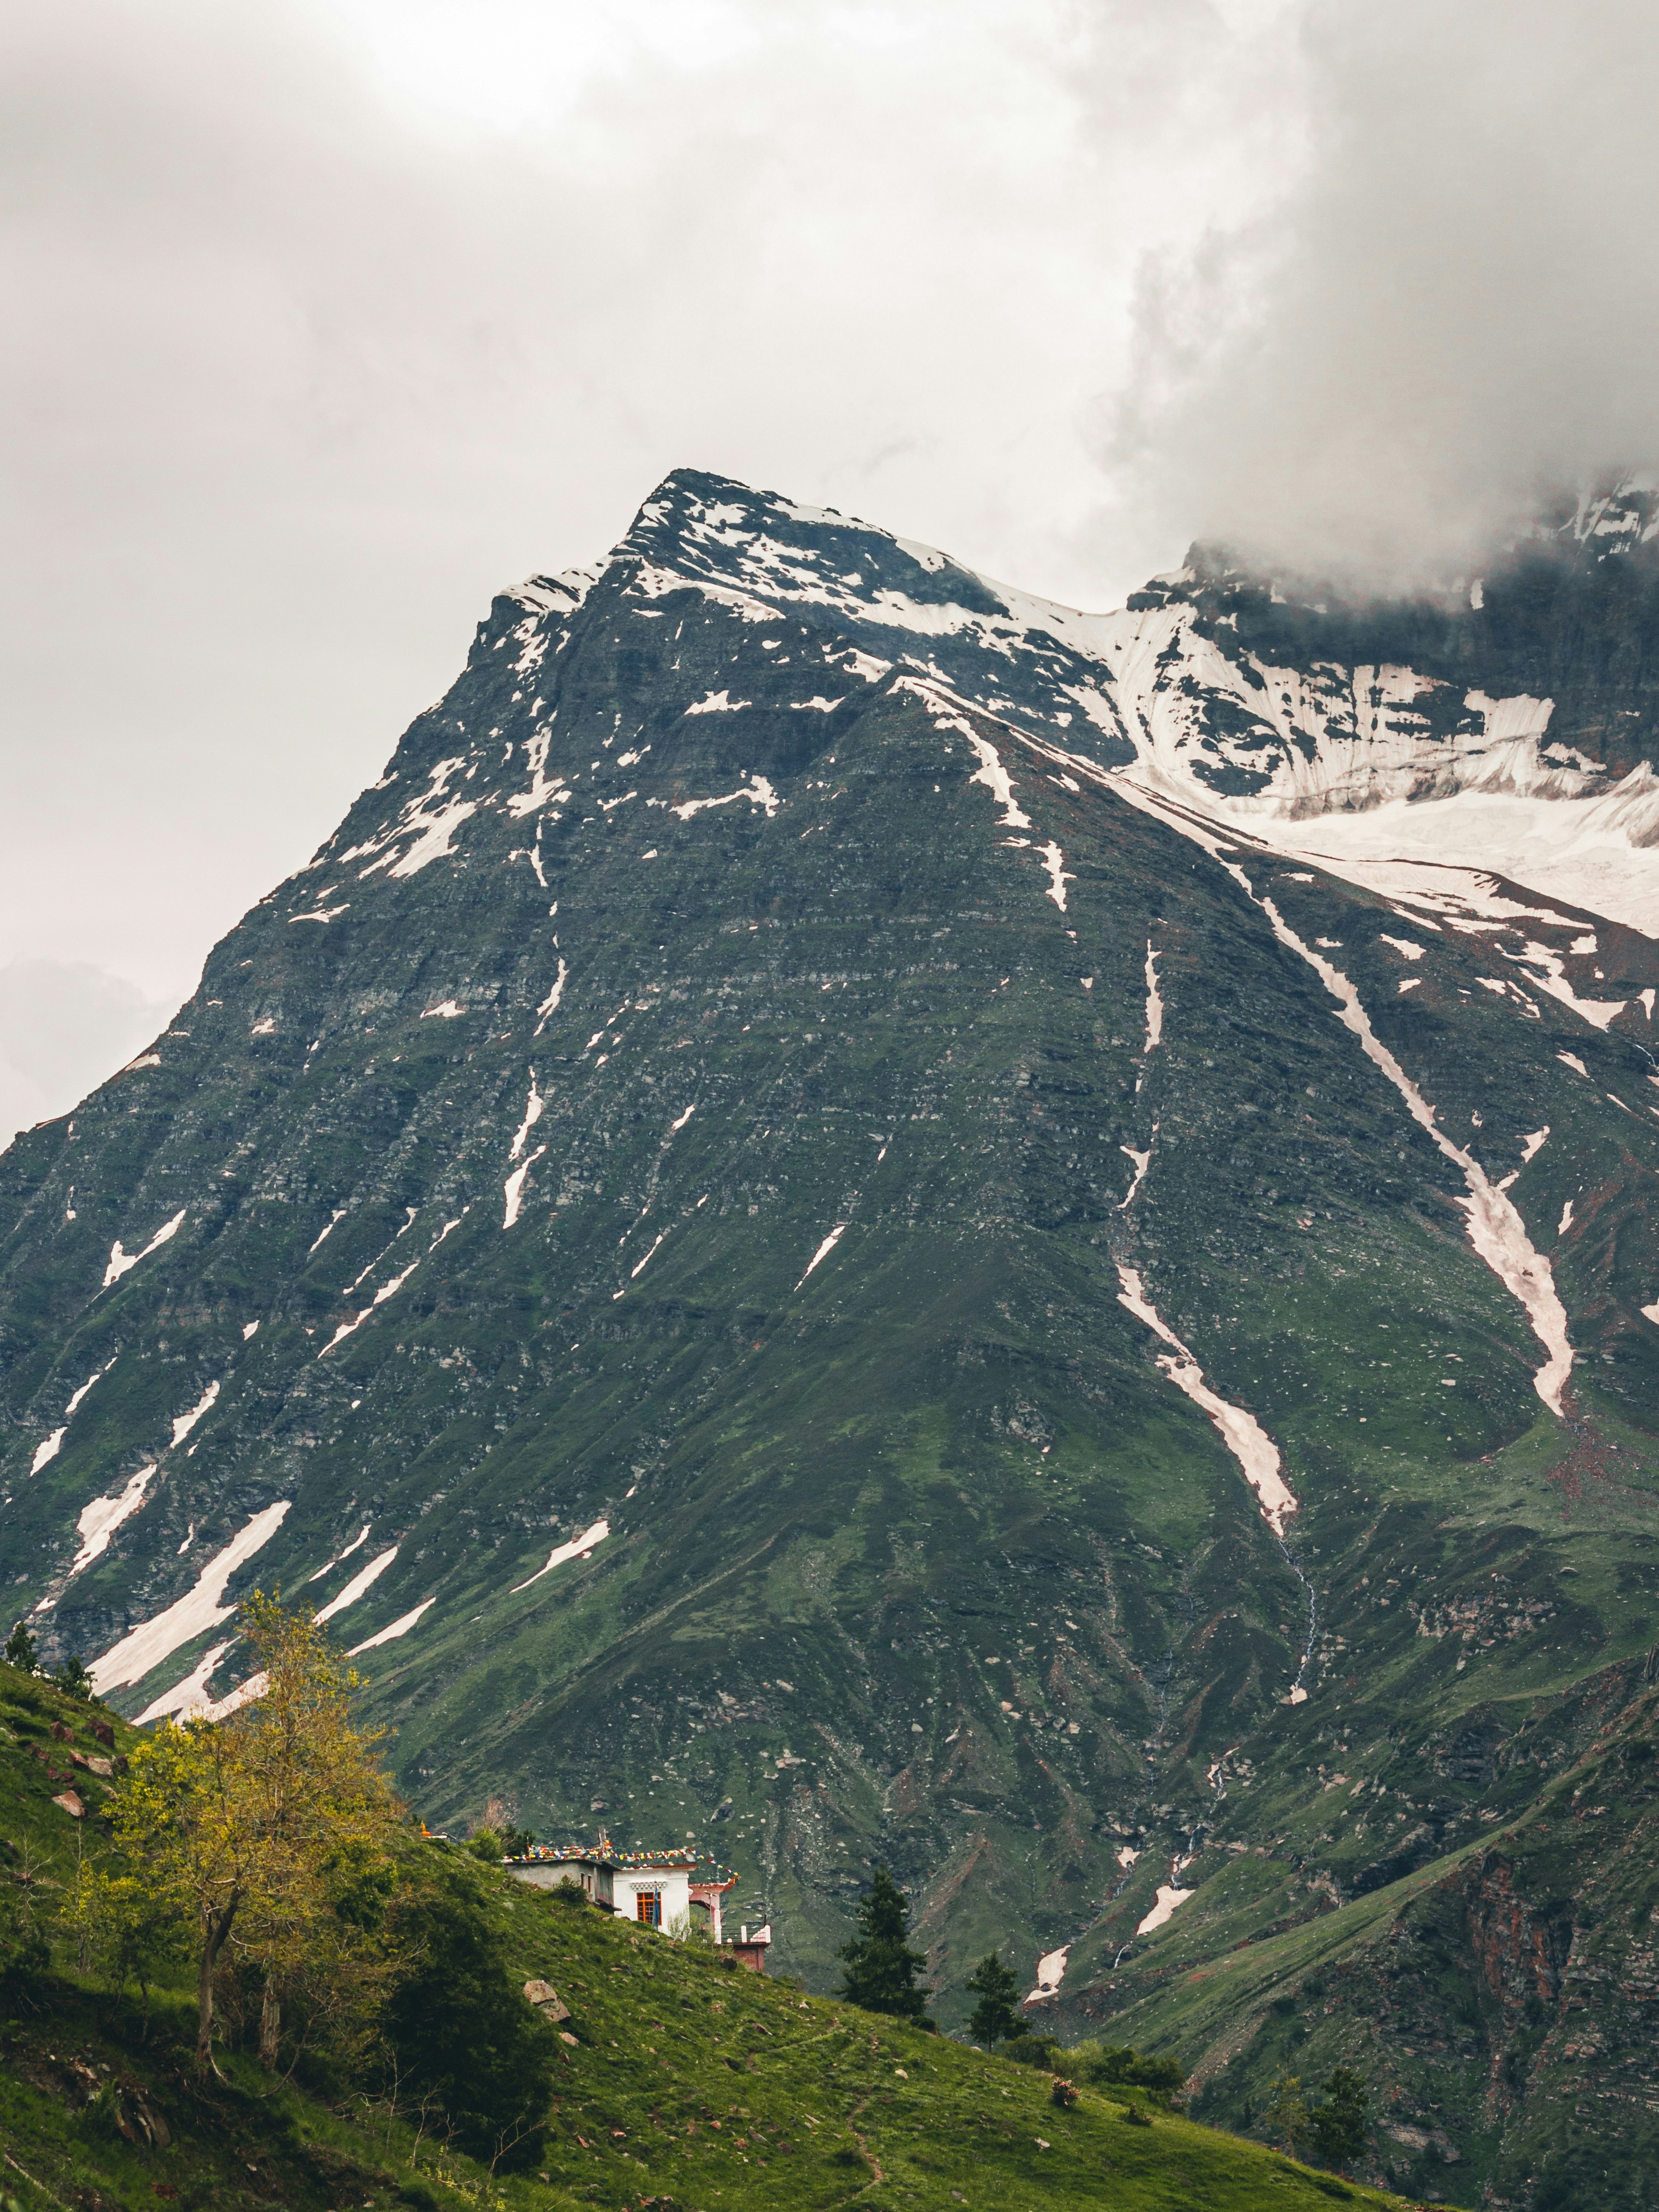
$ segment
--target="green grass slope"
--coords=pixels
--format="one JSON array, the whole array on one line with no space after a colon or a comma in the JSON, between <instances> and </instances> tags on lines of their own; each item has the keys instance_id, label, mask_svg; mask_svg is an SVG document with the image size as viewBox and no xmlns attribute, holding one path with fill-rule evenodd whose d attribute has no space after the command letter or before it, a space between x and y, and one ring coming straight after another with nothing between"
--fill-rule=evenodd
<instances>
[{"instance_id":1,"label":"green grass slope","mask_svg":"<svg viewBox=\"0 0 1659 2212\"><path fill-rule=\"evenodd\" d=\"M1396 2202L1165 2112L1136 2125L1121 2101L1085 2091L1070 2111L1052 2103L1049 2076L744 1972L708 1948L686 1947L525 1887L451 1849L410 1840L413 1859L471 1891L507 1937L523 1975L551 1980L570 2008L544 2161L533 2172L495 2176L361 2097L273 2082L239 2052L222 2054L223 2081L200 2083L187 2069L193 2020L187 1989L154 1991L147 2023L136 1995L118 2000L75 1968L60 1942L48 1975L7 1988L0 2034L0 2203L88 2212L152 2212L159 2199L196 2212L222 2208L388 2206L537 2208L672 2206L723 2212L778 2205L1046 2208L1110 2204L1115 2212L1234 2212ZM94 1799L102 1791L67 1754L109 1755L87 1723L96 1711L0 1666L0 1846L13 1899L24 1890L45 1924L81 1850L103 1849L95 1805L79 1825L52 1802L66 1768Z\"/></svg>"}]
</instances>

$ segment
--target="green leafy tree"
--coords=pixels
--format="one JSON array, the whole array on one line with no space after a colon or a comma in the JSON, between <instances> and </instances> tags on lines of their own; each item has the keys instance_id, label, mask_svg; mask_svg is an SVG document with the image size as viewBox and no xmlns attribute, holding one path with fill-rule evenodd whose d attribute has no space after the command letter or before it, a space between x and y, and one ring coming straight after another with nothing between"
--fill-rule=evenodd
<instances>
[{"instance_id":1,"label":"green leafy tree","mask_svg":"<svg viewBox=\"0 0 1659 2212\"><path fill-rule=\"evenodd\" d=\"M908 1945L908 1904L884 1865L875 1867L871 1890L856 1908L860 1931L837 1954L845 1962L839 1995L864 2009L927 2024L927 1992L918 1985L918 1976L926 1965L926 1956Z\"/></svg>"},{"instance_id":2,"label":"green leafy tree","mask_svg":"<svg viewBox=\"0 0 1659 2212\"><path fill-rule=\"evenodd\" d=\"M1281 2072L1270 2082L1267 2103L1262 2116L1263 2126L1270 2140L1277 2142L1288 2152L1294 2154L1307 2136L1310 2115L1302 2093L1299 2077Z\"/></svg>"},{"instance_id":3,"label":"green leafy tree","mask_svg":"<svg viewBox=\"0 0 1659 2212\"><path fill-rule=\"evenodd\" d=\"M1351 2068L1339 2065L1322 2085L1322 2101L1308 2110L1306 2138L1319 2163L1346 2173L1364 2154L1370 2136L1370 2097L1362 2076Z\"/></svg>"},{"instance_id":4,"label":"green leafy tree","mask_svg":"<svg viewBox=\"0 0 1659 2212\"><path fill-rule=\"evenodd\" d=\"M1018 2008L1018 1983L1015 1975L994 1952L982 1959L968 1978L964 1987L979 2000L968 2022L968 2034L974 2042L990 2049L1029 2033L1029 2024Z\"/></svg>"},{"instance_id":5,"label":"green leafy tree","mask_svg":"<svg viewBox=\"0 0 1659 2212\"><path fill-rule=\"evenodd\" d=\"M14 1626L4 1647L3 1655L5 1662L27 1674L34 1674L38 1666L38 1656L34 1640L24 1620L19 1620Z\"/></svg>"},{"instance_id":6,"label":"green leafy tree","mask_svg":"<svg viewBox=\"0 0 1659 2212\"><path fill-rule=\"evenodd\" d=\"M83 1965L97 1966L121 1996L130 1979L138 1987L148 2026L150 1988L161 1974L189 1953L189 1929L173 1896L137 1875L82 1857L63 1907L62 1917L74 1936Z\"/></svg>"},{"instance_id":7,"label":"green leafy tree","mask_svg":"<svg viewBox=\"0 0 1659 2212\"><path fill-rule=\"evenodd\" d=\"M110 1808L117 1841L134 1873L192 1929L198 1970L198 2067L211 2068L215 1972L235 1956L261 1977L260 2058L275 2065L285 1984L313 1979L318 1960L326 1960L331 1986L348 1984L349 1924L334 1909L341 1862L384 1859L400 1810L378 1763L380 1737L353 1727L349 1704L358 1680L337 1656L307 1611L285 1612L276 1600L255 1592L244 1610L244 1633L260 1667L249 1683L258 1692L222 1723L163 1723L132 1753L130 1773Z\"/></svg>"},{"instance_id":8,"label":"green leafy tree","mask_svg":"<svg viewBox=\"0 0 1659 2212\"><path fill-rule=\"evenodd\" d=\"M1042 2031L1033 2031L1015 2038L1003 2047L1002 2056L1015 2063L1041 2070L1052 2070L1064 2047L1057 2037Z\"/></svg>"},{"instance_id":9,"label":"green leafy tree","mask_svg":"<svg viewBox=\"0 0 1659 2212\"><path fill-rule=\"evenodd\" d=\"M381 2027L401 2105L443 2112L463 2147L491 2162L530 2163L540 2154L545 2118L554 2087L556 2045L551 2031L522 1996L522 1971L514 1972L505 1936L491 1922L470 1880L459 1869L404 1897L397 1909L398 1931L414 1965L390 1995Z\"/></svg>"}]
</instances>

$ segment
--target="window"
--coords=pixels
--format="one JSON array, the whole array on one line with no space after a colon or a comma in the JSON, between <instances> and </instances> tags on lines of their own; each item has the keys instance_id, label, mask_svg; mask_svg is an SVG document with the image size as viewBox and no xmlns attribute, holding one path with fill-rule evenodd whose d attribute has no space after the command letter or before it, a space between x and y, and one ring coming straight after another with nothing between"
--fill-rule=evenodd
<instances>
[{"instance_id":1,"label":"window","mask_svg":"<svg viewBox=\"0 0 1659 2212\"><path fill-rule=\"evenodd\" d=\"M635 1892L636 1918L640 1923L653 1927L660 1927L662 1917L662 1899L660 1889L640 1889Z\"/></svg>"}]
</instances>

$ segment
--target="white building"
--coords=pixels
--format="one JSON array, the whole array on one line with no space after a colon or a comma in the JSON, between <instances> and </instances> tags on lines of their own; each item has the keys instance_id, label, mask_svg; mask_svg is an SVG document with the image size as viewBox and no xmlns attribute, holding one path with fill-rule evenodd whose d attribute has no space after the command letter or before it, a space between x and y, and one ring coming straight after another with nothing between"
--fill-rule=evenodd
<instances>
[{"instance_id":1,"label":"white building","mask_svg":"<svg viewBox=\"0 0 1659 2212\"><path fill-rule=\"evenodd\" d=\"M529 1885L547 1889L565 1882L578 1883L594 1904L642 1925L673 1931L702 1925L717 1943L724 1941L720 1902L737 1878L727 1869L699 1863L694 1854L681 1850L622 1851L616 1848L603 1830L594 1847L534 1845L526 1856L506 1862L507 1872Z\"/></svg>"}]
</instances>

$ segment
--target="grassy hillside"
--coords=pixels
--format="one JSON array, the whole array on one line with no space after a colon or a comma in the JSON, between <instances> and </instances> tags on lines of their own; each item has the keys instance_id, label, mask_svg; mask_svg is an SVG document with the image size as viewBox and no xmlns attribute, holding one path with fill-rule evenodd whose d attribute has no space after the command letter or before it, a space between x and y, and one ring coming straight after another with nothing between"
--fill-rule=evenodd
<instances>
[{"instance_id":1,"label":"grassy hillside","mask_svg":"<svg viewBox=\"0 0 1659 2212\"><path fill-rule=\"evenodd\" d=\"M1054 2106L1049 2076L737 1969L714 1951L678 1944L536 1891L453 1850L410 1840L410 1873L464 1887L510 1938L516 1966L552 1982L570 2008L545 2157L534 2171L496 2177L339 2083L274 2084L242 2055L224 2054L222 2082L200 2083L187 2070L192 2007L183 1985L155 1992L147 2030L136 1994L118 2001L76 1967L61 1940L45 1976L7 1983L0 2041L1 2186L21 2207L152 2212L158 2198L185 2208L386 2206L680 2207L710 2212L795 2204L1036 2208L1111 2204L1115 2212L1232 2211L1397 2203L1177 2116L1156 2111L1144 2126L1127 2118L1131 2093L1083 2094L1069 2112ZM102 1850L96 1807L106 1784L70 1759L110 1756L88 1723L101 1715L40 1681L0 1667L0 1831L11 1893L46 1924L80 1850ZM80 1825L52 1801L71 1773L89 1809ZM116 1758L132 1733L117 1725Z\"/></svg>"}]
</instances>

